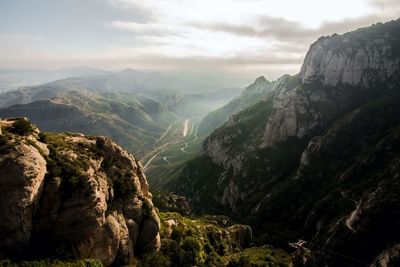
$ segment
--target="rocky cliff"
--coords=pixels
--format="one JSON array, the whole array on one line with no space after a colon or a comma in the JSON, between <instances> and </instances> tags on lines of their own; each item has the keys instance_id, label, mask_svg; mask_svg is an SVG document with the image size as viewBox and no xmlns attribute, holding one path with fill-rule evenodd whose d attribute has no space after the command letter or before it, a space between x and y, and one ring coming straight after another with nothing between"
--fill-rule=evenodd
<instances>
[{"instance_id":1,"label":"rocky cliff","mask_svg":"<svg viewBox=\"0 0 400 267\"><path fill-rule=\"evenodd\" d=\"M368 86L373 81L382 81L397 73L400 64L398 47L399 41L395 33L398 22L390 22L384 25L382 24L375 25L373 29L361 29L356 32L349 33L341 36L337 35L329 37L325 37L321 38L311 46L306 56L300 73L303 82L309 83L316 80L320 81L325 85L334 86L338 84L361 85Z\"/></svg>"},{"instance_id":2,"label":"rocky cliff","mask_svg":"<svg viewBox=\"0 0 400 267\"><path fill-rule=\"evenodd\" d=\"M157 214L154 210L146 179L141 164L128 153L110 139L105 137L89 137L77 134L43 134L24 119L18 119L14 121L1 121L2 134L0 138L0 187L2 191L0 198L0 257L19 260L27 258L55 257L64 258L92 258L100 260L106 266L113 264L127 264L134 256L160 249L160 238L159 234L160 222Z\"/></svg>"},{"instance_id":3,"label":"rocky cliff","mask_svg":"<svg viewBox=\"0 0 400 267\"><path fill-rule=\"evenodd\" d=\"M400 112L397 105L400 101L400 63L399 42L400 20L378 24L346 34L321 38L310 47L299 75L285 76L273 83L274 87L263 100L230 117L228 121L205 140L202 154L187 163L180 180L172 187L179 193L187 196L195 212L221 211L254 226L259 230L261 242L271 242L283 247L288 241L300 238L309 241L319 266L340 266L339 260L355 267L361 262L368 265L374 262L396 262L396 247L400 239L394 232L399 220L395 206L399 203L397 182L398 135Z\"/></svg>"}]
</instances>

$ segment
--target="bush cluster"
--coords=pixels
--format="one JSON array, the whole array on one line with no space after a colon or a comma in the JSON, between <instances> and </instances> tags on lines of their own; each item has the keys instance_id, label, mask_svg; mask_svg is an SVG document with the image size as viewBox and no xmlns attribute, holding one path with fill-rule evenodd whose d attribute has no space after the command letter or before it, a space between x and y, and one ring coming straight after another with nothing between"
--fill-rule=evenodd
<instances>
[{"instance_id":1,"label":"bush cluster","mask_svg":"<svg viewBox=\"0 0 400 267\"><path fill-rule=\"evenodd\" d=\"M19 119L14 122L12 128L11 126L10 132L23 136L25 136L29 135L33 132L34 128L33 126L28 120L24 119Z\"/></svg>"}]
</instances>

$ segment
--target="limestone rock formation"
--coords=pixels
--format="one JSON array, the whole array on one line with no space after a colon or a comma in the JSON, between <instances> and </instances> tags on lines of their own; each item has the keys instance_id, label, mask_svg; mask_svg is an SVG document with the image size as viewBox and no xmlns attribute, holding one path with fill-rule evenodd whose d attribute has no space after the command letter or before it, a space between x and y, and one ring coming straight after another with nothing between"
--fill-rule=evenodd
<instances>
[{"instance_id":1,"label":"limestone rock formation","mask_svg":"<svg viewBox=\"0 0 400 267\"><path fill-rule=\"evenodd\" d=\"M381 80L386 79L392 75L399 69L400 59L393 56L393 49L396 49L390 45L390 34L382 35L372 39L362 40L358 40L349 35L320 38L317 42L312 45L305 58L301 71L301 75L303 82L309 82L315 80L322 80L324 85L334 86L340 83L352 85L368 85L371 80L370 74L373 73Z\"/></svg>"},{"instance_id":2,"label":"limestone rock formation","mask_svg":"<svg viewBox=\"0 0 400 267\"><path fill-rule=\"evenodd\" d=\"M6 251L11 248L18 249L29 244L33 226L32 217L40 197L44 183L44 179L46 172L46 161L36 148L26 144L21 143L5 154L1 153L0 162L0 168L1 172L0 187L2 191L0 195L0 226L0 251Z\"/></svg>"},{"instance_id":3,"label":"limestone rock formation","mask_svg":"<svg viewBox=\"0 0 400 267\"><path fill-rule=\"evenodd\" d=\"M96 258L108 266L114 263L125 264L136 255L159 249L160 245L160 238L159 234L160 222L152 203L146 178L141 164L128 153L110 139L105 137L88 137L78 134L38 134L38 130L22 135L13 132L12 124L2 124L3 135L7 137L7 143L0 147L0 187L3 192L0 197L0 256L20 259L21 255L31 255L38 257L47 257L52 256L80 258Z\"/></svg>"}]
</instances>

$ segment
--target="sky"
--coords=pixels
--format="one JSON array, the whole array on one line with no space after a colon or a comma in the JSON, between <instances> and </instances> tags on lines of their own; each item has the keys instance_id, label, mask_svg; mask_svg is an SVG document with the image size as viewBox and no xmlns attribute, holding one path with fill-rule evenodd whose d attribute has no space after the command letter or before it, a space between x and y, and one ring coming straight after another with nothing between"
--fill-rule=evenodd
<instances>
[{"instance_id":1,"label":"sky","mask_svg":"<svg viewBox=\"0 0 400 267\"><path fill-rule=\"evenodd\" d=\"M0 68L34 69L54 69L75 66L85 66L113 70L128 68L136 69L228 74L255 78L261 74L272 80L286 73L293 74L298 72L308 48L318 37L338 33L342 33L379 22L400 18L400 0L185 0L0 0Z\"/></svg>"}]
</instances>

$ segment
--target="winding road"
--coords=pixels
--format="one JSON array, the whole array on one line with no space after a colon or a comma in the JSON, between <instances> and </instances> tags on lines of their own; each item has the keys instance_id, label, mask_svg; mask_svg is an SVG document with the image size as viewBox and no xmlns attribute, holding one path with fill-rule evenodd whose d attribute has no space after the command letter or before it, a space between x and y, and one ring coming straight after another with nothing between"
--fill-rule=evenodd
<instances>
[{"instance_id":1,"label":"winding road","mask_svg":"<svg viewBox=\"0 0 400 267\"><path fill-rule=\"evenodd\" d=\"M184 123L183 132L183 137L186 137L187 135L188 129L189 119L186 119Z\"/></svg>"},{"instance_id":2,"label":"winding road","mask_svg":"<svg viewBox=\"0 0 400 267\"><path fill-rule=\"evenodd\" d=\"M179 123L175 122L170 124L163 134L157 139L154 146L152 150L142 157L142 161L149 157L150 157L143 166L145 170L149 168L154 159L155 159L163 152L165 152L165 148L170 145L178 144L182 141L184 141L190 138L190 141L185 142L183 146L179 148L180 152L187 154L192 154L186 150L190 144L195 142L198 138L197 133L200 123L194 119L186 118ZM162 155L161 158L163 161L169 165L173 163L169 160L169 156ZM177 136L172 140L168 140L175 136ZM179 138L180 133L182 137ZM163 140L167 138L167 140Z\"/></svg>"}]
</instances>

